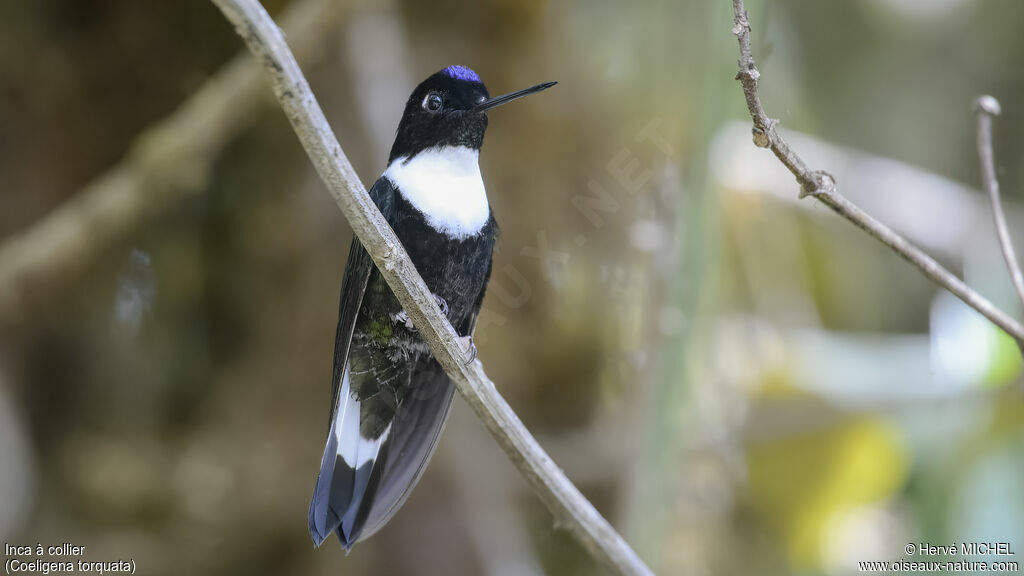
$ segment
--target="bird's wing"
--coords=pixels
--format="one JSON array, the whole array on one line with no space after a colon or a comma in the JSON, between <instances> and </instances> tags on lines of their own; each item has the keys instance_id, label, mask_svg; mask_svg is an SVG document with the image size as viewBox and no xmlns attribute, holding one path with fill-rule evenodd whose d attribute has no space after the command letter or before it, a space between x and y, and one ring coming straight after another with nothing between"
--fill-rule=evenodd
<instances>
[{"instance_id":1,"label":"bird's wing","mask_svg":"<svg viewBox=\"0 0 1024 576\"><path fill-rule=\"evenodd\" d=\"M431 355L420 359L412 370L407 393L398 406L388 429L388 437L374 463L352 533L347 535L349 546L357 540L367 538L384 526L403 504L423 474L443 431L452 403L455 385Z\"/></svg>"},{"instance_id":2,"label":"bird's wing","mask_svg":"<svg viewBox=\"0 0 1024 576\"><path fill-rule=\"evenodd\" d=\"M432 356L421 359L412 373L409 394L398 407L389 430L390 439L377 458L376 470L371 476L371 487L366 491L367 499L373 500L357 533L356 538L367 538L384 526L403 504L422 475L438 443L451 408L455 385ZM491 273L492 261L488 260L486 276L470 314L455 327L460 335L472 335ZM492 217L491 226L497 226Z\"/></svg>"},{"instance_id":3,"label":"bird's wing","mask_svg":"<svg viewBox=\"0 0 1024 576\"><path fill-rule=\"evenodd\" d=\"M372 259L357 237L353 234L348 258L342 281L340 296L338 325L337 323L333 365L332 386L331 420L333 420L339 405L339 392L355 325L369 278L374 267ZM380 177L368 192L370 196L387 221L391 221L395 207L394 196L395 190L388 178Z\"/></svg>"},{"instance_id":4,"label":"bird's wing","mask_svg":"<svg viewBox=\"0 0 1024 576\"><path fill-rule=\"evenodd\" d=\"M334 468L339 455L339 441L344 437L358 439L359 405L349 401L347 362L354 328L369 278L374 266L371 258L357 237L353 236L348 259L342 281L333 365L331 411L327 443L322 460L321 467L309 512L309 528L317 546L338 526L345 511L331 509L332 494L339 490L345 490L344 481L334 481ZM371 198L389 221L394 210L394 188L388 179L381 177L374 185L369 192ZM341 434L345 425L356 426L356 436ZM350 448L342 445L342 450Z\"/></svg>"}]
</instances>

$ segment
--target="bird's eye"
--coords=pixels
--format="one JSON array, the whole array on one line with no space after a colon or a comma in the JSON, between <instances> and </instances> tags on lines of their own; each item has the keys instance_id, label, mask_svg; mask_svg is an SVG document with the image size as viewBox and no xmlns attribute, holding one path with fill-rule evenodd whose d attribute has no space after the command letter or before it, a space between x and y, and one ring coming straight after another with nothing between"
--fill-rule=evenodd
<instances>
[{"instance_id":1,"label":"bird's eye","mask_svg":"<svg viewBox=\"0 0 1024 576\"><path fill-rule=\"evenodd\" d=\"M442 107L443 101L440 95L436 93L430 93L425 98L422 105L425 110L432 113L438 112Z\"/></svg>"}]
</instances>

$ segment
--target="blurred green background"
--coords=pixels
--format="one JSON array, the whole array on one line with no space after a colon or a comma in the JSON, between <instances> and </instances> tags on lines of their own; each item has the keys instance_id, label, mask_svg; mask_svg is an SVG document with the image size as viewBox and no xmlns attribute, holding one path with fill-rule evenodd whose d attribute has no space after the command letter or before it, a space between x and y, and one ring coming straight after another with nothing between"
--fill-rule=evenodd
<instances>
[{"instance_id":1,"label":"blurred green background","mask_svg":"<svg viewBox=\"0 0 1024 576\"><path fill-rule=\"evenodd\" d=\"M495 94L553 79L558 88L493 112L480 164L503 235L476 340L487 372L552 456L659 574L848 574L865 560L900 560L907 543L1007 542L1024 562L1024 422L1020 355L1012 341L861 232L810 200L796 201L797 185L768 152L753 147L736 69L731 2L552 2L513 0L476 2L268 1L273 15L304 13L311 33L288 35L291 43L310 41L302 66L343 147L367 185L381 174L405 98L418 81L450 63L472 66ZM192 99L194 138L189 131L152 131L203 86L222 85L248 60L235 33L208 2L54 1L0 3L0 540L14 544L84 544L87 560L135 559L140 574L397 574L603 574L550 516L459 398L438 453L413 496L384 530L346 556L333 541L314 551L306 530L306 510L323 448L338 290L351 233L261 80L220 106ZM811 165L833 171L843 193L934 255L1007 312L1021 317L980 191L971 100L984 92L1001 99L994 142L1012 235L1024 244L1024 35L1024 4L1013 0L773 0L748 3L765 105ZM64 203L126 182L135 183L134 203L106 205L111 218L90 216L63 247L25 251L26 239ZM39 266L15 275L23 257ZM188 136L168 147L166 133Z\"/></svg>"}]
</instances>

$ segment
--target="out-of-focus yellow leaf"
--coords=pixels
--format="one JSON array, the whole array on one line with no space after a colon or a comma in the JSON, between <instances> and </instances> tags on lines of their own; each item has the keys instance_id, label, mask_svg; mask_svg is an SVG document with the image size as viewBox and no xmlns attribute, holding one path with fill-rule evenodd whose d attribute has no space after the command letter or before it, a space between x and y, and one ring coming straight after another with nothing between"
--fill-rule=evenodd
<instances>
[{"instance_id":1,"label":"out-of-focus yellow leaf","mask_svg":"<svg viewBox=\"0 0 1024 576\"><path fill-rule=\"evenodd\" d=\"M1021 351L1016 342L1012 337L993 326L992 329L997 332L997 338L995 342L995 348L990 357L990 363L981 384L986 387L1000 387L1013 381L1020 375L1022 367Z\"/></svg>"},{"instance_id":2,"label":"out-of-focus yellow leaf","mask_svg":"<svg viewBox=\"0 0 1024 576\"><path fill-rule=\"evenodd\" d=\"M791 566L795 569L813 569L821 567L828 523L835 518L863 505L883 500L899 490L906 478L909 463L900 432L884 419L862 417L848 421L838 426L753 446L748 452L749 490L752 507L764 517L765 523L778 531L785 544Z\"/></svg>"}]
</instances>

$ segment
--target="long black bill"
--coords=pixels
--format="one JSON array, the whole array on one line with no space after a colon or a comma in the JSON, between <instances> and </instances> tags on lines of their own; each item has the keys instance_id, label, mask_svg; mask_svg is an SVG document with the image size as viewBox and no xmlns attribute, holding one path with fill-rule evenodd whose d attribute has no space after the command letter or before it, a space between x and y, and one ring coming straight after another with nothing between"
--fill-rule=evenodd
<instances>
[{"instance_id":1,"label":"long black bill","mask_svg":"<svg viewBox=\"0 0 1024 576\"><path fill-rule=\"evenodd\" d=\"M482 112L531 94L542 91L555 85L558 82L546 82L525 89L488 99L474 107L472 111Z\"/></svg>"}]
</instances>

